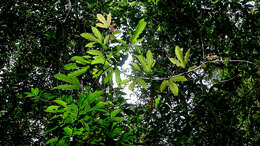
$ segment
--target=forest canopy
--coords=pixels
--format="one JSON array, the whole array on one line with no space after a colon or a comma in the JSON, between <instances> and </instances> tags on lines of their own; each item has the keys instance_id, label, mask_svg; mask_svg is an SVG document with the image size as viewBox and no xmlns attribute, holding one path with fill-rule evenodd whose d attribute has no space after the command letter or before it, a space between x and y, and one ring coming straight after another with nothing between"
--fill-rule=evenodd
<instances>
[{"instance_id":1,"label":"forest canopy","mask_svg":"<svg viewBox=\"0 0 260 146\"><path fill-rule=\"evenodd\" d=\"M255 145L260 142L260 84L259 80L260 70L259 46L260 42L260 21L259 2L255 0L150 0L54 0L46 1L20 0L12 1L1 2L0 10L0 145L111 145ZM130 96L129 91L136 98L138 102L129 102Z\"/></svg>"}]
</instances>

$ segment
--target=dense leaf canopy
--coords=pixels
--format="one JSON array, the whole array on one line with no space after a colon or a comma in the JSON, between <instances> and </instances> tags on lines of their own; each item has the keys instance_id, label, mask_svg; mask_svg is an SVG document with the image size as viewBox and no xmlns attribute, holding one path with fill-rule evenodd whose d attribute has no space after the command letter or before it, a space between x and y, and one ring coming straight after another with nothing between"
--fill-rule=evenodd
<instances>
[{"instance_id":1,"label":"dense leaf canopy","mask_svg":"<svg viewBox=\"0 0 260 146\"><path fill-rule=\"evenodd\" d=\"M88 0L82 1L72 0L46 1L20 0L12 1L1 2L0 10L0 145L55 144L61 144L132 145L158 145L162 144L185 145L255 145L260 142L260 95L259 68L260 21L259 2L251 0L201 0L143 0L139 1L127 0ZM124 87L132 90L138 100L135 104L127 102L128 95ZM121 67L131 60L127 68Z\"/></svg>"}]
</instances>

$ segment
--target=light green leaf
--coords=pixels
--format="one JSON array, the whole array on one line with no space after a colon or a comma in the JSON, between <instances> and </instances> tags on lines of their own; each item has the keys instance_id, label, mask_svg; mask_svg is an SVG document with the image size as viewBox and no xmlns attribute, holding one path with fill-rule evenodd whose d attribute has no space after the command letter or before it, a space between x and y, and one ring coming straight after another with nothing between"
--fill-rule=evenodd
<instances>
[{"instance_id":1,"label":"light green leaf","mask_svg":"<svg viewBox=\"0 0 260 146\"><path fill-rule=\"evenodd\" d=\"M73 61L77 61L77 63L84 64L82 65L89 63L91 63L83 58L84 57L78 56L74 56L69 60Z\"/></svg>"},{"instance_id":2,"label":"light green leaf","mask_svg":"<svg viewBox=\"0 0 260 146\"><path fill-rule=\"evenodd\" d=\"M128 89L132 91L133 91L134 87L136 83L135 81L131 81L133 82L129 85Z\"/></svg>"},{"instance_id":3,"label":"light green leaf","mask_svg":"<svg viewBox=\"0 0 260 146\"><path fill-rule=\"evenodd\" d=\"M195 65L193 66L188 68L188 71L190 71L196 68L198 66ZM196 71L196 70L195 69L195 71Z\"/></svg>"},{"instance_id":4,"label":"light green leaf","mask_svg":"<svg viewBox=\"0 0 260 146\"><path fill-rule=\"evenodd\" d=\"M175 54L180 62L181 63L183 63L183 53L180 48L181 47L176 46L175 49Z\"/></svg>"},{"instance_id":5,"label":"light green leaf","mask_svg":"<svg viewBox=\"0 0 260 146\"><path fill-rule=\"evenodd\" d=\"M85 45L85 47L87 47L91 48L96 47L93 45L97 43L95 42L91 42Z\"/></svg>"},{"instance_id":6,"label":"light green leaf","mask_svg":"<svg viewBox=\"0 0 260 146\"><path fill-rule=\"evenodd\" d=\"M104 84L107 84L108 82L112 82L112 71L111 73L110 71L104 79Z\"/></svg>"},{"instance_id":7,"label":"light green leaf","mask_svg":"<svg viewBox=\"0 0 260 146\"><path fill-rule=\"evenodd\" d=\"M64 67L65 70L70 70L77 69L78 68L76 64L77 63L69 63L68 65L67 63Z\"/></svg>"},{"instance_id":8,"label":"light green leaf","mask_svg":"<svg viewBox=\"0 0 260 146\"><path fill-rule=\"evenodd\" d=\"M146 83L143 79L139 78L136 79L136 80L138 84L142 86L144 88L146 88Z\"/></svg>"},{"instance_id":9,"label":"light green leaf","mask_svg":"<svg viewBox=\"0 0 260 146\"><path fill-rule=\"evenodd\" d=\"M181 81L187 81L187 79L183 76L176 76L178 77L174 77L170 79L171 82L178 81L176 82Z\"/></svg>"},{"instance_id":10,"label":"light green leaf","mask_svg":"<svg viewBox=\"0 0 260 146\"><path fill-rule=\"evenodd\" d=\"M185 53L184 62L184 67L186 67L186 65L188 62L190 53L190 49L187 49L189 50Z\"/></svg>"},{"instance_id":11,"label":"light green leaf","mask_svg":"<svg viewBox=\"0 0 260 146\"><path fill-rule=\"evenodd\" d=\"M90 67L91 66L87 66L79 70L74 71L68 74L68 77L76 77L86 72Z\"/></svg>"},{"instance_id":12,"label":"light green leaf","mask_svg":"<svg viewBox=\"0 0 260 146\"><path fill-rule=\"evenodd\" d=\"M146 55L147 63L147 64L149 68L151 68L153 64L154 61L153 58L152 54L150 50L149 49Z\"/></svg>"},{"instance_id":13,"label":"light green leaf","mask_svg":"<svg viewBox=\"0 0 260 146\"><path fill-rule=\"evenodd\" d=\"M174 96L178 96L178 89L179 91L177 84L173 83L174 82L169 82L169 87L171 91L174 95Z\"/></svg>"},{"instance_id":14,"label":"light green leaf","mask_svg":"<svg viewBox=\"0 0 260 146\"><path fill-rule=\"evenodd\" d=\"M54 137L56 138L52 138L50 139L45 143L46 145L54 143L58 141L58 137Z\"/></svg>"},{"instance_id":15,"label":"light green leaf","mask_svg":"<svg viewBox=\"0 0 260 146\"><path fill-rule=\"evenodd\" d=\"M80 35L86 39L92 41L96 42L101 43L100 40L99 40L91 34L89 33L81 33Z\"/></svg>"},{"instance_id":16,"label":"light green leaf","mask_svg":"<svg viewBox=\"0 0 260 146\"><path fill-rule=\"evenodd\" d=\"M73 90L74 89L78 89L78 88L72 85L68 85L64 84L66 85L60 85L53 88L53 90L56 89L68 89Z\"/></svg>"},{"instance_id":17,"label":"light green leaf","mask_svg":"<svg viewBox=\"0 0 260 146\"><path fill-rule=\"evenodd\" d=\"M107 44L109 40L109 35L106 35L105 39L104 40L104 44Z\"/></svg>"},{"instance_id":18,"label":"light green leaf","mask_svg":"<svg viewBox=\"0 0 260 146\"><path fill-rule=\"evenodd\" d=\"M139 36L143 31L145 28L147 23L143 20L145 19L141 19L138 24L137 27L137 28L134 34L133 40L136 41Z\"/></svg>"},{"instance_id":19,"label":"light green leaf","mask_svg":"<svg viewBox=\"0 0 260 146\"><path fill-rule=\"evenodd\" d=\"M141 55L135 55L141 64L144 69L146 67L145 58Z\"/></svg>"},{"instance_id":20,"label":"light green leaf","mask_svg":"<svg viewBox=\"0 0 260 146\"><path fill-rule=\"evenodd\" d=\"M100 14L97 14L97 19L101 22L106 25L107 23L107 22L104 16Z\"/></svg>"},{"instance_id":21,"label":"light green leaf","mask_svg":"<svg viewBox=\"0 0 260 146\"><path fill-rule=\"evenodd\" d=\"M72 129L68 126L64 128L64 131L66 135L71 136L72 134Z\"/></svg>"},{"instance_id":22,"label":"light green leaf","mask_svg":"<svg viewBox=\"0 0 260 146\"><path fill-rule=\"evenodd\" d=\"M86 52L90 54L92 55L101 56L103 56L103 53L101 51L95 50L90 50Z\"/></svg>"},{"instance_id":23,"label":"light green leaf","mask_svg":"<svg viewBox=\"0 0 260 146\"><path fill-rule=\"evenodd\" d=\"M49 112L54 113L56 109L57 110L60 106L52 105L48 107L45 111L45 112Z\"/></svg>"},{"instance_id":24,"label":"light green leaf","mask_svg":"<svg viewBox=\"0 0 260 146\"><path fill-rule=\"evenodd\" d=\"M97 23L96 26L102 28L109 28L107 26L101 23Z\"/></svg>"},{"instance_id":25,"label":"light green leaf","mask_svg":"<svg viewBox=\"0 0 260 146\"><path fill-rule=\"evenodd\" d=\"M108 28L110 26L111 22L111 13L109 13L107 17L107 22Z\"/></svg>"},{"instance_id":26,"label":"light green leaf","mask_svg":"<svg viewBox=\"0 0 260 146\"><path fill-rule=\"evenodd\" d=\"M111 112L111 117L114 117L122 111L119 109L117 109Z\"/></svg>"},{"instance_id":27,"label":"light green leaf","mask_svg":"<svg viewBox=\"0 0 260 146\"><path fill-rule=\"evenodd\" d=\"M136 63L132 63L131 65L136 69L140 71L141 71L141 70L140 66Z\"/></svg>"},{"instance_id":28,"label":"light green leaf","mask_svg":"<svg viewBox=\"0 0 260 146\"><path fill-rule=\"evenodd\" d=\"M103 108L103 107L109 103L106 102L101 102L97 103L92 109L95 110Z\"/></svg>"},{"instance_id":29,"label":"light green leaf","mask_svg":"<svg viewBox=\"0 0 260 146\"><path fill-rule=\"evenodd\" d=\"M112 32L112 35L114 35L122 33L122 31L118 30L114 30L116 31Z\"/></svg>"},{"instance_id":30,"label":"light green leaf","mask_svg":"<svg viewBox=\"0 0 260 146\"><path fill-rule=\"evenodd\" d=\"M79 89L81 86L79 79L75 76L71 76L72 78L72 85L74 89Z\"/></svg>"},{"instance_id":31,"label":"light green leaf","mask_svg":"<svg viewBox=\"0 0 260 146\"><path fill-rule=\"evenodd\" d=\"M94 102L98 97L103 97L101 95L105 94L103 93L105 92L101 90L97 90L93 93L89 94L87 98L87 102L90 104Z\"/></svg>"},{"instance_id":32,"label":"light green leaf","mask_svg":"<svg viewBox=\"0 0 260 146\"><path fill-rule=\"evenodd\" d=\"M57 100L59 99L52 101L54 102L61 105L65 107L67 106L67 103L61 100Z\"/></svg>"},{"instance_id":33,"label":"light green leaf","mask_svg":"<svg viewBox=\"0 0 260 146\"><path fill-rule=\"evenodd\" d=\"M96 37L97 37L100 42L102 42L103 38L103 37L99 30L95 27L91 27L92 29L92 31Z\"/></svg>"},{"instance_id":34,"label":"light green leaf","mask_svg":"<svg viewBox=\"0 0 260 146\"><path fill-rule=\"evenodd\" d=\"M160 92L163 92L167 86L168 82L169 81L165 80L161 83L160 88Z\"/></svg>"},{"instance_id":35,"label":"light green leaf","mask_svg":"<svg viewBox=\"0 0 260 146\"><path fill-rule=\"evenodd\" d=\"M92 57L95 59L91 62L92 66L94 64L104 64L105 62L105 58L102 56L94 56L96 57Z\"/></svg>"},{"instance_id":36,"label":"light green leaf","mask_svg":"<svg viewBox=\"0 0 260 146\"><path fill-rule=\"evenodd\" d=\"M121 82L120 75L120 71L118 69L113 72L115 72L116 82L119 87L120 87Z\"/></svg>"},{"instance_id":37,"label":"light green leaf","mask_svg":"<svg viewBox=\"0 0 260 146\"><path fill-rule=\"evenodd\" d=\"M59 74L55 74L54 77L59 80L69 83L72 83L72 79L66 75L61 73L57 73Z\"/></svg>"},{"instance_id":38,"label":"light green leaf","mask_svg":"<svg viewBox=\"0 0 260 146\"><path fill-rule=\"evenodd\" d=\"M39 89L37 88L33 89L35 88L31 88L31 91L35 97L36 96L39 94Z\"/></svg>"},{"instance_id":39,"label":"light green leaf","mask_svg":"<svg viewBox=\"0 0 260 146\"><path fill-rule=\"evenodd\" d=\"M155 100L155 107L157 108L159 104L161 99L159 95Z\"/></svg>"},{"instance_id":40,"label":"light green leaf","mask_svg":"<svg viewBox=\"0 0 260 146\"><path fill-rule=\"evenodd\" d=\"M179 67L183 67L183 64L179 62L179 61L174 58L169 58L170 61L174 64Z\"/></svg>"}]
</instances>

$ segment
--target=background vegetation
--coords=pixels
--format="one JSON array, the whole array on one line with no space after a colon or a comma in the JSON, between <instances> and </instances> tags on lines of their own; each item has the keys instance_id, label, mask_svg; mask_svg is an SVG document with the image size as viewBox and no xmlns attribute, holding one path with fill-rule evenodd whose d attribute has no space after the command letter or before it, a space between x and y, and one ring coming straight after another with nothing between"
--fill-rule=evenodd
<instances>
[{"instance_id":1,"label":"background vegetation","mask_svg":"<svg viewBox=\"0 0 260 146\"><path fill-rule=\"evenodd\" d=\"M201 0L142 0L138 1L124 0L119 1L91 0L70 0L48 1L18 0L16 1L2 1L0 7L0 135L0 144L7 145L19 145L49 143L116 145L136 144L145 145L159 144L190 145L256 145L260 140L259 126L260 122L259 83L260 67L259 53L260 14L255 0ZM125 85L135 92L139 102L135 104L130 104L125 101L126 96L122 89ZM102 34L101 44L98 40L93 48L84 46L92 41L85 33L89 33L98 38L97 34L93 27L97 28ZM107 21L109 13L112 17L111 24L105 28L97 27L96 23L102 23L97 14L103 15ZM184 56L190 50L189 60L184 67L175 62L173 58L180 60L181 52ZM121 68L127 59L132 57L134 64L130 66L132 74L128 74ZM122 30L119 38L112 38L118 32L114 29ZM186 79L170 79L179 75ZM146 65L143 65L141 55L145 58ZM72 86L60 87L65 82ZM109 33L109 40L105 43L105 38ZM127 76L128 80L123 80L121 76ZM144 70L146 66L150 66L150 70ZM105 56L98 58L100 52ZM53 91L54 87L63 89ZM180 47L180 51L176 51L176 46ZM81 69L81 72L70 74ZM176 88L172 81L177 84Z\"/></svg>"}]
</instances>

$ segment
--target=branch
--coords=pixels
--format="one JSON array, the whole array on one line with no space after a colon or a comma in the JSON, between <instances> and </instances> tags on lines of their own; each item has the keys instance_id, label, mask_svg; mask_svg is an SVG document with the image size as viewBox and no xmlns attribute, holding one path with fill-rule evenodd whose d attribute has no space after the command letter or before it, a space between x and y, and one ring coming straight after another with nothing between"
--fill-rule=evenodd
<instances>
[{"instance_id":1,"label":"branch","mask_svg":"<svg viewBox=\"0 0 260 146\"><path fill-rule=\"evenodd\" d=\"M135 76L129 75L123 72L123 74L129 77L136 78L140 78L148 80L167 80L171 78L187 74L188 73L195 71L201 68L202 66L202 65L210 63L216 63L221 62L219 63L230 62L239 62L251 64L256 66L260 66L258 64L245 60L211 60L213 61L208 61L204 62L195 68L189 71L180 73L176 75L169 77L162 78L158 77L151 78L145 77Z\"/></svg>"}]
</instances>

